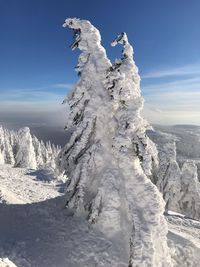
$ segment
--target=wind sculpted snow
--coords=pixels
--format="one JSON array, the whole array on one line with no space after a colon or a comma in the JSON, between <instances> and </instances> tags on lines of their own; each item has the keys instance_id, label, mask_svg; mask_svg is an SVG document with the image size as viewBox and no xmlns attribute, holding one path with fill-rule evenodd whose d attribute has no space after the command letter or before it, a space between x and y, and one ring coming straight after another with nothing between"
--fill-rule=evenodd
<instances>
[{"instance_id":1,"label":"wind sculpted snow","mask_svg":"<svg viewBox=\"0 0 200 267\"><path fill-rule=\"evenodd\" d=\"M90 223L121 245L125 251L128 265L132 267L137 266L167 267L172 266L166 241L167 227L163 214L164 210L164 202L161 195L155 186L147 176L151 176L152 165L156 165L157 153L155 146L146 135L146 124L141 115L143 100L140 94L140 79L137 68L133 60L133 50L125 33L119 35L112 44L123 44L123 51L122 58L111 64L107 57L104 49L101 45L101 40L99 32L89 21L77 19L67 19L63 26L74 30L74 41L71 49L79 48L81 52L76 69L80 77L69 97L65 101L69 102L70 111L66 127L74 130L69 141L60 153L60 168L65 171L69 178L66 190L66 207L71 208L77 213L84 216Z\"/></svg>"}]
</instances>

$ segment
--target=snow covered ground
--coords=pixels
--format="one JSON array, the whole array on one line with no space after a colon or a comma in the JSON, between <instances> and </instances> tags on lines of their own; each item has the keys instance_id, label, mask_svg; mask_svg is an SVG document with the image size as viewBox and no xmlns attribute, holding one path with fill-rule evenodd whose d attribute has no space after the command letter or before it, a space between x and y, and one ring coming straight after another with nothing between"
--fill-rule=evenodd
<instances>
[{"instance_id":1,"label":"snow covered ground","mask_svg":"<svg viewBox=\"0 0 200 267\"><path fill-rule=\"evenodd\" d=\"M93 229L83 220L75 216L72 216L72 212L64 209L65 200L62 192L64 184L57 182L46 182L37 178L37 174L28 170L20 168L13 168L8 165L0 165L0 187L1 191L0 210L0 266L37 267L73 267L78 266L87 267L102 266L109 267L113 266L120 267L127 266L122 260L123 251L118 247L99 232Z\"/></svg>"},{"instance_id":2,"label":"snow covered ground","mask_svg":"<svg viewBox=\"0 0 200 267\"><path fill-rule=\"evenodd\" d=\"M0 190L0 203L17 204L24 204L38 202L42 201L59 196L60 195L59 190L63 192L62 188L64 186L57 181L53 179L50 183L47 176L45 180L45 172L41 170L35 170L20 168L14 168L10 165L0 165L0 179L1 183ZM46 173L46 176L50 174Z\"/></svg>"},{"instance_id":3,"label":"snow covered ground","mask_svg":"<svg viewBox=\"0 0 200 267\"><path fill-rule=\"evenodd\" d=\"M48 181L41 173L30 170L19 168L13 168L8 165L1 165L0 170L0 267L74 267L92 267L96 266L101 267L125 267L129 266L124 257L124 251L105 236L79 217L73 215L71 211L64 209L65 199L63 192L64 184L58 181ZM169 226L168 241L172 257L174 261L174 266L199 266L200 258L200 222L183 217L179 214L170 212L166 216Z\"/></svg>"},{"instance_id":4,"label":"snow covered ground","mask_svg":"<svg viewBox=\"0 0 200 267\"><path fill-rule=\"evenodd\" d=\"M169 226L168 240L168 244L170 248L171 256L174 261L174 266L188 267L199 266L200 260L200 222L186 218L182 217L178 214L173 214L175 215L170 215L166 216Z\"/></svg>"}]
</instances>

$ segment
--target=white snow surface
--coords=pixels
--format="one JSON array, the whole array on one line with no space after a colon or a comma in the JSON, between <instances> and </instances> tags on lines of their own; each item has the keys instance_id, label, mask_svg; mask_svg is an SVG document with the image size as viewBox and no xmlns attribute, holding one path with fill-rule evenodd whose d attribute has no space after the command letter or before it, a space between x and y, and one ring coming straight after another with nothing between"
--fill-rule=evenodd
<instances>
[{"instance_id":1,"label":"white snow surface","mask_svg":"<svg viewBox=\"0 0 200 267\"><path fill-rule=\"evenodd\" d=\"M0 267L16 267L16 265L7 258L4 258L0 259Z\"/></svg>"},{"instance_id":2,"label":"white snow surface","mask_svg":"<svg viewBox=\"0 0 200 267\"><path fill-rule=\"evenodd\" d=\"M27 267L92 267L96 266L103 267L123 267L128 266L123 258L124 250L117 246L101 233L93 228L83 219L76 216L72 216L72 212L64 208L65 198L59 191L63 191L64 184L57 182L46 182L39 180L34 172L31 175L30 170L19 168L13 168L9 165L0 165L0 259L0 266L4 267L8 266Z\"/></svg>"},{"instance_id":3,"label":"white snow surface","mask_svg":"<svg viewBox=\"0 0 200 267\"><path fill-rule=\"evenodd\" d=\"M3 267L100 267L127 267L128 264L124 258L124 251L106 236L94 228L80 217L73 215L72 211L64 209L65 197L60 192L64 185L57 182L46 182L39 180L36 175L26 175L31 171L23 168L13 168L9 165L0 165L0 189L4 188L0 203L0 266ZM194 267L199 266L200 258L200 222L183 217L183 215L172 212L168 212L166 216L169 225L168 242L174 267Z\"/></svg>"},{"instance_id":4,"label":"white snow surface","mask_svg":"<svg viewBox=\"0 0 200 267\"><path fill-rule=\"evenodd\" d=\"M12 204L18 204L38 202L47 199L59 196L59 192L55 189L57 184L61 183L55 180L48 182L43 181L44 179L42 170L35 171L35 170L20 168L13 168L9 165L0 165L0 177L1 181L0 190L0 202Z\"/></svg>"}]
</instances>

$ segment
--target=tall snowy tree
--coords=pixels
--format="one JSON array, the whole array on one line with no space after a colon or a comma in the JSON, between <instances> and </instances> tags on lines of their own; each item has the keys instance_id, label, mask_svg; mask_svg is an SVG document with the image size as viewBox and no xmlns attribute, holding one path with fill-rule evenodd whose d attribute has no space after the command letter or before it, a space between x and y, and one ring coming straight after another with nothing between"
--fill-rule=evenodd
<instances>
[{"instance_id":1,"label":"tall snowy tree","mask_svg":"<svg viewBox=\"0 0 200 267\"><path fill-rule=\"evenodd\" d=\"M68 177L69 177L67 189L67 206L75 208L80 211L87 210L89 218L92 212L91 203L93 196L98 187L98 175L102 176L102 168L104 168L104 151L106 134L104 129L109 120L108 118L111 109L108 102L108 95L104 88L103 83L107 70L111 65L106 56L105 50L100 43L101 42L99 31L91 25L88 21L76 19L66 19L64 26L68 26L74 30L74 41L71 47L74 49L78 47L81 51L76 69L78 73L81 77L75 86L73 91L70 96L66 99L70 107L70 112L67 123L66 128L74 130L69 141L62 151L60 156L61 160L60 165L65 170ZM94 186L94 194L92 191L90 186Z\"/></svg>"},{"instance_id":2,"label":"tall snowy tree","mask_svg":"<svg viewBox=\"0 0 200 267\"><path fill-rule=\"evenodd\" d=\"M122 43L124 47L122 59L117 61L112 65L106 56L105 49L100 45L101 39L98 30L87 21L76 19L67 19L63 25L74 30L74 41L71 49L79 48L81 52L78 63L76 68L80 77L71 94L66 100L71 108L66 128L73 130L70 140L62 150L60 154L60 166L66 173L69 178L66 191L66 206L85 216L88 220L107 235L121 242L127 254L127 258L131 267L138 266L171 266L166 240L167 228L163 215L164 203L159 192L146 175L151 175L152 162L157 159L155 145L145 136L145 123L140 113L143 106L143 100L140 95L139 76L132 57L133 51L125 34L121 35L116 39L115 43Z\"/></svg>"},{"instance_id":3,"label":"tall snowy tree","mask_svg":"<svg viewBox=\"0 0 200 267\"><path fill-rule=\"evenodd\" d=\"M116 60L112 67L109 69L107 79L107 87L109 91L110 95L113 100L115 112L115 118L118 124L118 138L122 138L121 142L118 142L123 145L124 139L131 139L135 154L140 159L141 165L144 171L147 176L151 176L153 168L157 168L158 164L157 151L155 144L147 137L146 132L146 128L149 126L146 120L141 116L141 112L143 108L144 99L142 98L140 90L140 77L138 73L138 69L133 60L133 49L128 40L126 33L122 33L117 36L117 38L110 44L115 47L118 43L123 45L122 58Z\"/></svg>"},{"instance_id":4,"label":"tall snowy tree","mask_svg":"<svg viewBox=\"0 0 200 267\"><path fill-rule=\"evenodd\" d=\"M125 192L124 197L121 193L120 203L126 203L127 208L126 213L127 216L125 226L129 220L128 225L134 228L129 230L129 234L131 242L131 249L130 266L142 266L144 263L143 259L145 258L147 266L165 266L168 255L167 251L165 255L164 247L167 248L166 239L166 235L167 227L162 212L164 207L164 203L156 187L147 177L151 175L152 167L156 167L158 162L157 157L157 151L155 145L146 135L146 122L141 115L143 107L143 99L140 93L140 79L137 68L133 59L133 50L125 33L121 33L112 43L113 47L119 43L123 46L122 58L117 60L109 70L106 84L113 102L114 109L115 135L113 139L112 146L113 154L116 160L116 164L118 168L118 175L121 181L121 187L119 191Z\"/></svg>"}]
</instances>

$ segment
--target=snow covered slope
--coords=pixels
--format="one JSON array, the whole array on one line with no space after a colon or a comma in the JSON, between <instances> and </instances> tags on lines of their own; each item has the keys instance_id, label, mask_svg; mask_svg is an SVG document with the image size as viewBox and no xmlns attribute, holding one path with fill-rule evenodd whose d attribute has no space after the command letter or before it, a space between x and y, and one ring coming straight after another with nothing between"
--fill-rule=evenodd
<instances>
[{"instance_id":1,"label":"snow covered slope","mask_svg":"<svg viewBox=\"0 0 200 267\"><path fill-rule=\"evenodd\" d=\"M86 267L127 267L128 265L124 256L124 251L107 237L93 228L84 220L77 216L72 216L72 211L64 209L65 199L63 192L64 183L48 182L43 180L39 180L36 174L32 173L31 175L29 170L2 165L0 167L0 184L4 188L2 197L0 202L0 267ZM199 266L200 258L200 222L185 218L179 214L170 213L166 215L169 228L168 239L168 243L173 262L173 267L194 267Z\"/></svg>"},{"instance_id":2,"label":"snow covered slope","mask_svg":"<svg viewBox=\"0 0 200 267\"><path fill-rule=\"evenodd\" d=\"M0 165L0 185L1 190L0 211L0 266L15 266L7 261L13 262L17 267L86 267L84 266L92 267L96 266L109 267L113 266L120 267L127 266L123 257L124 251L118 247L103 235L93 229L82 218L71 216L72 212L68 210L64 209L65 199L62 192L65 184L57 182L46 182L38 179L37 174L28 170L20 168L13 168L9 165Z\"/></svg>"},{"instance_id":3,"label":"snow covered slope","mask_svg":"<svg viewBox=\"0 0 200 267\"><path fill-rule=\"evenodd\" d=\"M172 214L166 216L168 223L169 228L168 239L168 244L170 248L170 252L174 266L189 267L194 267L199 266L200 260L200 222L183 217L185 216L180 216L180 214L170 213Z\"/></svg>"},{"instance_id":4,"label":"snow covered slope","mask_svg":"<svg viewBox=\"0 0 200 267\"><path fill-rule=\"evenodd\" d=\"M45 182L44 176L44 172L41 170L36 171L28 169L20 168L13 168L9 165L0 165L0 203L19 204L38 202L47 199L59 196L60 194L58 189L56 189L59 185L60 182L56 180L52 180L51 182ZM50 175L50 173L46 173L46 176ZM51 179L48 177L45 179Z\"/></svg>"}]
</instances>

